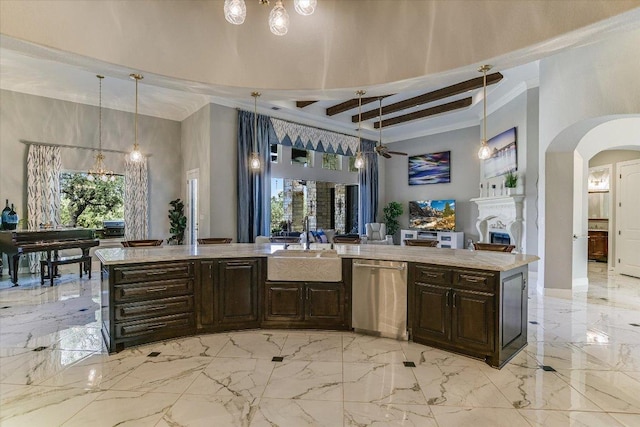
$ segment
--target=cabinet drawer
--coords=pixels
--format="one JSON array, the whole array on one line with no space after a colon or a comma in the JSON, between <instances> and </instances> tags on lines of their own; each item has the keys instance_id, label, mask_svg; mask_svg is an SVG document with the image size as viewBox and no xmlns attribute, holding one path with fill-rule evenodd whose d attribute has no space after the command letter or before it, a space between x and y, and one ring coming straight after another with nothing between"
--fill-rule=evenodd
<instances>
[{"instance_id":1,"label":"cabinet drawer","mask_svg":"<svg viewBox=\"0 0 640 427\"><path fill-rule=\"evenodd\" d=\"M145 318L161 316L179 313L193 313L194 301L192 296L181 296L179 297L169 298L140 302L136 303L122 304L117 305L115 309L115 317L116 321L126 321Z\"/></svg>"},{"instance_id":2,"label":"cabinet drawer","mask_svg":"<svg viewBox=\"0 0 640 427\"><path fill-rule=\"evenodd\" d=\"M415 265L415 281L424 283L433 284L438 284L447 285L451 284L452 280L452 274L450 270L436 268L434 267L419 265Z\"/></svg>"},{"instance_id":3,"label":"cabinet drawer","mask_svg":"<svg viewBox=\"0 0 640 427\"><path fill-rule=\"evenodd\" d=\"M134 266L118 267L114 268L114 283L118 284L159 280L157 279L188 278L194 276L194 262L182 262L178 263L149 264Z\"/></svg>"},{"instance_id":4,"label":"cabinet drawer","mask_svg":"<svg viewBox=\"0 0 640 427\"><path fill-rule=\"evenodd\" d=\"M141 321L120 323L115 323L115 332L116 338L128 338L156 334L161 334L164 336L170 335L171 331L174 330L178 333L194 326L194 315L191 313L184 313L175 315L158 317Z\"/></svg>"},{"instance_id":5,"label":"cabinet drawer","mask_svg":"<svg viewBox=\"0 0 640 427\"><path fill-rule=\"evenodd\" d=\"M138 300L145 300L164 297L180 295L187 295L193 293L193 279L163 280L151 282L136 283L114 286L114 298L116 302L124 302Z\"/></svg>"},{"instance_id":6,"label":"cabinet drawer","mask_svg":"<svg viewBox=\"0 0 640 427\"><path fill-rule=\"evenodd\" d=\"M496 278L495 274L475 271L454 271L454 286L458 288L483 291L492 293L495 292L495 286Z\"/></svg>"}]
</instances>

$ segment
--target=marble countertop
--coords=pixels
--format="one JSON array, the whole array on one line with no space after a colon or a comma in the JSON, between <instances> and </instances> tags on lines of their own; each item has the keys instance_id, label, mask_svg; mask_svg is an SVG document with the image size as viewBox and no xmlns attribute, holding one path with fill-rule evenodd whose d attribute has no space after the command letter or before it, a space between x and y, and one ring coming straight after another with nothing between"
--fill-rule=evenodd
<instances>
[{"instance_id":1,"label":"marble countertop","mask_svg":"<svg viewBox=\"0 0 640 427\"><path fill-rule=\"evenodd\" d=\"M507 271L537 261L537 256L522 254L515 254L487 251L471 251L464 249L453 249L380 245L349 245L335 244L334 248L340 257L347 258L371 259L425 263L456 267L482 269L494 271ZM220 258L270 257L275 251L283 249L283 244L264 244L236 243L220 245L184 245L138 248L112 248L98 249L95 253L100 261L105 265L115 265L184 260Z\"/></svg>"}]
</instances>

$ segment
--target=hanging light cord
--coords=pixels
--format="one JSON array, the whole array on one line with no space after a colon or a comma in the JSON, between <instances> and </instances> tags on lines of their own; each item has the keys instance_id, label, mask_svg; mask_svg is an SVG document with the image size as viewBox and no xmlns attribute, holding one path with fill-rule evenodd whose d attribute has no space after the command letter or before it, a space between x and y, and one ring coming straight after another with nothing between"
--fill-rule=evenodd
<instances>
[{"instance_id":1,"label":"hanging light cord","mask_svg":"<svg viewBox=\"0 0 640 427\"><path fill-rule=\"evenodd\" d=\"M487 142L486 133L486 127L487 105L486 97L487 79L487 68L485 65L483 68L483 103L484 107L483 134L483 140L485 144Z\"/></svg>"},{"instance_id":2,"label":"hanging light cord","mask_svg":"<svg viewBox=\"0 0 640 427\"><path fill-rule=\"evenodd\" d=\"M137 149L138 141L138 79L136 76L135 81L135 86L136 90L135 95L135 145Z\"/></svg>"},{"instance_id":3,"label":"hanging light cord","mask_svg":"<svg viewBox=\"0 0 640 427\"><path fill-rule=\"evenodd\" d=\"M257 153L258 150L257 137L257 99L258 95L259 94L255 93L253 94L254 98L254 149Z\"/></svg>"}]
</instances>

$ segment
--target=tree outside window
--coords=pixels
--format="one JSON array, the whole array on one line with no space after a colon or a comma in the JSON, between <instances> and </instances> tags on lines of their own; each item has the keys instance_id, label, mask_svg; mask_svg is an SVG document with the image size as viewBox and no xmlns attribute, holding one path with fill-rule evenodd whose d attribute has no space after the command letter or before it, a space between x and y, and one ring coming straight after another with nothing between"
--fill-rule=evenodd
<instances>
[{"instance_id":1,"label":"tree outside window","mask_svg":"<svg viewBox=\"0 0 640 427\"><path fill-rule=\"evenodd\" d=\"M104 181L97 179L92 181L88 180L85 173L75 172L62 172L60 176L61 198L61 218L62 224L73 227L96 228L103 228L102 221L107 220L124 219L124 177L117 174L114 181Z\"/></svg>"}]
</instances>

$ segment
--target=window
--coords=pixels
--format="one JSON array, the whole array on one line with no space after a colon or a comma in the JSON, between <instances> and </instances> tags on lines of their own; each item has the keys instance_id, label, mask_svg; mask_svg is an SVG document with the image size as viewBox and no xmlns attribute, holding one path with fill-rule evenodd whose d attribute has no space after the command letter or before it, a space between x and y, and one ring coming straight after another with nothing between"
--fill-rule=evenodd
<instances>
[{"instance_id":1,"label":"window","mask_svg":"<svg viewBox=\"0 0 640 427\"><path fill-rule=\"evenodd\" d=\"M313 161L312 163L313 156L313 152L309 150L300 149L292 147L291 152L291 165L300 165L304 167L313 167Z\"/></svg>"},{"instance_id":2,"label":"window","mask_svg":"<svg viewBox=\"0 0 640 427\"><path fill-rule=\"evenodd\" d=\"M276 144L271 144L270 147L270 159L271 163L278 163L279 156L280 152L280 145Z\"/></svg>"},{"instance_id":3,"label":"window","mask_svg":"<svg viewBox=\"0 0 640 427\"><path fill-rule=\"evenodd\" d=\"M342 156L337 154L327 153L322 153L322 168L330 170L341 170Z\"/></svg>"},{"instance_id":4,"label":"window","mask_svg":"<svg viewBox=\"0 0 640 427\"><path fill-rule=\"evenodd\" d=\"M62 224L75 227L96 228L102 229L104 220L124 219L124 176L116 175L114 181L103 181L98 179L90 181L85 173L79 172L62 172L60 176L61 198L61 218Z\"/></svg>"}]
</instances>

